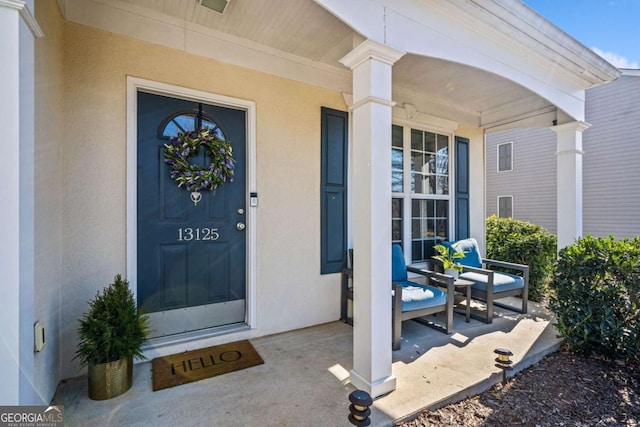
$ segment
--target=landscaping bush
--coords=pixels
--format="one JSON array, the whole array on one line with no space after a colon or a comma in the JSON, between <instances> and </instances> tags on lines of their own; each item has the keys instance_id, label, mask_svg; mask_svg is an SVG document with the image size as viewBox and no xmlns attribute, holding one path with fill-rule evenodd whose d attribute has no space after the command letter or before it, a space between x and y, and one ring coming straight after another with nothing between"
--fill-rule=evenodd
<instances>
[{"instance_id":1,"label":"landscaping bush","mask_svg":"<svg viewBox=\"0 0 640 427\"><path fill-rule=\"evenodd\" d=\"M539 302L545 293L546 283L552 271L556 256L557 241L556 236L548 232L545 228L531 223L510 218L500 218L494 215L486 219L486 225L487 235L486 239L487 245L487 258L529 265L529 299Z\"/></svg>"},{"instance_id":2,"label":"landscaping bush","mask_svg":"<svg viewBox=\"0 0 640 427\"><path fill-rule=\"evenodd\" d=\"M550 307L557 319L557 328L572 350L584 354L599 354L609 358L626 359L637 357L640 353L640 328L638 320L640 309L640 238L616 241L614 237L598 238L587 236L560 251L559 258L550 285Z\"/></svg>"}]
</instances>

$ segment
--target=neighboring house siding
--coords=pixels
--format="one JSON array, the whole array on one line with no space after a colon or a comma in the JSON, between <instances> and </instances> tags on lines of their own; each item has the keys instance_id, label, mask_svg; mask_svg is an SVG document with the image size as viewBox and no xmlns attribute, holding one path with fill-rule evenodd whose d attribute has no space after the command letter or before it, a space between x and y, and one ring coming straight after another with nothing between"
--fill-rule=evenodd
<instances>
[{"instance_id":1,"label":"neighboring house siding","mask_svg":"<svg viewBox=\"0 0 640 427\"><path fill-rule=\"evenodd\" d=\"M520 219L537 223L555 233L556 225L556 174L555 151L555 135L551 130L544 128L539 129L515 130L502 131L486 135L486 210L487 216L498 214L498 196L513 196L512 211L514 217ZM512 153L513 171L497 172L498 151L497 145L513 141Z\"/></svg>"},{"instance_id":2,"label":"neighboring house siding","mask_svg":"<svg viewBox=\"0 0 640 427\"><path fill-rule=\"evenodd\" d=\"M583 231L596 236L606 236L613 233L618 237L634 237L640 234L640 140L640 76L624 76L612 83L586 91L586 121L593 126L584 133L583 148L585 152L583 163Z\"/></svg>"},{"instance_id":3,"label":"neighboring house siding","mask_svg":"<svg viewBox=\"0 0 640 427\"><path fill-rule=\"evenodd\" d=\"M638 165L640 154L640 73L633 71L614 82L586 91L585 120L592 125L583 135L583 233L598 236L634 237L640 235L640 169ZM486 135L486 150L487 216L497 213L497 196L513 195L513 217L541 225L556 234L556 134L548 128L506 130ZM513 140L513 172L497 172L497 145Z\"/></svg>"}]
</instances>

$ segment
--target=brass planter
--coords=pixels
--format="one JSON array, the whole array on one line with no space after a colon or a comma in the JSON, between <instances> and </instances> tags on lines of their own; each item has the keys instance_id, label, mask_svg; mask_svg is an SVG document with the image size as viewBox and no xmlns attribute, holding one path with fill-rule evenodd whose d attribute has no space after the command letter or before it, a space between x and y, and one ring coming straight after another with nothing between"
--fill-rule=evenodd
<instances>
[{"instance_id":1,"label":"brass planter","mask_svg":"<svg viewBox=\"0 0 640 427\"><path fill-rule=\"evenodd\" d=\"M112 398L122 394L131 388L132 384L132 367L133 363L132 358L124 358L116 361L102 364L89 364L88 377L89 389L88 387L89 397L93 400L103 400Z\"/></svg>"}]
</instances>

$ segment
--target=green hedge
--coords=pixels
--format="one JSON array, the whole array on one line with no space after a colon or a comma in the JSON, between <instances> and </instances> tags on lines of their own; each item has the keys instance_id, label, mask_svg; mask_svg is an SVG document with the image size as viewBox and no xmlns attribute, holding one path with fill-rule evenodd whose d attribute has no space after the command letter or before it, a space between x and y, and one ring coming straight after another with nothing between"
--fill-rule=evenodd
<instances>
[{"instance_id":1,"label":"green hedge","mask_svg":"<svg viewBox=\"0 0 640 427\"><path fill-rule=\"evenodd\" d=\"M487 258L529 265L529 299L533 301L540 301L545 292L546 283L552 271L556 256L557 241L556 236L548 232L545 228L531 223L510 218L500 218L494 215L486 219L487 239Z\"/></svg>"},{"instance_id":2,"label":"green hedge","mask_svg":"<svg viewBox=\"0 0 640 427\"><path fill-rule=\"evenodd\" d=\"M610 358L627 359L640 355L640 328L639 324L640 302L640 238L616 241L614 237L598 238L587 236L561 251L550 284L550 308L558 319L557 328L572 350L585 354L600 354Z\"/></svg>"}]
</instances>

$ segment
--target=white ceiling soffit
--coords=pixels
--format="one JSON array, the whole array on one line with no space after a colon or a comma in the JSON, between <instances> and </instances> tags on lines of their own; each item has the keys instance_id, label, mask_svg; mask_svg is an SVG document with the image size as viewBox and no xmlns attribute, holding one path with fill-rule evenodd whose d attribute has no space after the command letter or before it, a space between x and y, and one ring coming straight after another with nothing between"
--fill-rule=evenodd
<instances>
[{"instance_id":1,"label":"white ceiling soffit","mask_svg":"<svg viewBox=\"0 0 640 427\"><path fill-rule=\"evenodd\" d=\"M351 90L351 72L338 63L338 59L353 48L353 31L347 26L310 0L231 0L223 14L204 8L195 0L58 0L63 2L66 20L209 58L299 81L344 92Z\"/></svg>"},{"instance_id":2,"label":"white ceiling soffit","mask_svg":"<svg viewBox=\"0 0 640 427\"><path fill-rule=\"evenodd\" d=\"M538 95L519 85L494 74L468 66L434 58L425 58L417 55L407 54L394 65L394 80L402 83L394 84L393 91L393 99L399 102L413 104L419 111L432 115L443 117L454 117L460 122L482 127L489 127L499 123L503 125L508 122L518 122L529 115L538 117L541 109L552 109L555 113L555 106ZM551 126L553 119L541 121L538 125Z\"/></svg>"},{"instance_id":3,"label":"white ceiling soffit","mask_svg":"<svg viewBox=\"0 0 640 427\"><path fill-rule=\"evenodd\" d=\"M230 0L222 14L200 5L200 0L58 0L77 5L81 2L89 2L100 3L115 8L143 14L150 19L163 20L185 28L192 28L200 31L211 30L213 35L227 35L286 53L326 64L336 65L341 57L353 47L353 30L311 0Z\"/></svg>"},{"instance_id":4,"label":"white ceiling soffit","mask_svg":"<svg viewBox=\"0 0 640 427\"><path fill-rule=\"evenodd\" d=\"M361 35L319 5L334 0L231 0L222 14L201 6L197 0L58 0L67 20L222 61L343 92L351 92L351 72L337 61L364 39ZM492 73L450 61L417 55L405 55L394 67L393 99L400 104L413 104L420 112L470 125L488 127L517 122L530 117L537 117L553 105L527 88ZM427 3L429 11L444 8L457 17L459 24L495 35L495 12L484 10L485 0L472 1L458 0L447 1L435 0L417 3L406 0L393 0L394 4L410 3L424 12ZM374 9L381 4L376 0L348 0L368 5L360 15L363 24L373 13L374 28L380 23ZM459 11L460 6L469 12L469 8L481 8L474 17ZM485 2L492 5L503 3L496 0ZM549 125L546 116L543 125ZM556 70L563 68L555 64Z\"/></svg>"}]
</instances>

